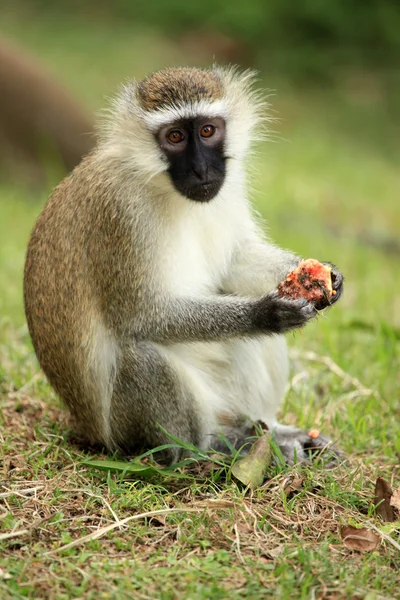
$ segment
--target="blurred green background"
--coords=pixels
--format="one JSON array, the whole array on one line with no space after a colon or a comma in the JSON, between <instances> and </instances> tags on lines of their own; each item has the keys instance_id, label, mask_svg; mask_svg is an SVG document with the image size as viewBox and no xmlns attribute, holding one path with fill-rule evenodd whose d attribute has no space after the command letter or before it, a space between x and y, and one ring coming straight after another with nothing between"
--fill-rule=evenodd
<instances>
[{"instance_id":1,"label":"blurred green background","mask_svg":"<svg viewBox=\"0 0 400 600\"><path fill-rule=\"evenodd\" d=\"M170 65L208 65L214 62L232 62L259 70L260 84L270 96L272 122L271 141L260 146L256 161L258 170L251 183L258 206L270 222L272 235L279 242L307 255L318 254L338 262L343 248L351 242L355 244L355 256L344 253L344 270L370 273L369 262L387 257L389 264L397 263L400 251L399 162L400 114L400 9L396 0L339 0L329 3L316 0L294 3L287 0L232 0L228 3L208 0L186 2L182 0L160 1L116 1L17 0L1 3L0 39L11 41L63 85L91 118L104 107L123 81L130 77L141 78L149 72ZM26 185L23 164L19 165L22 172L10 176L0 163L1 205L1 249L3 276L0 309L2 316L11 315L22 323L20 273L28 231L49 192L62 175L49 158L45 182L39 187ZM393 293L393 273L383 259L378 286L383 297L388 297L388 307L381 316L399 326L399 300ZM366 289L358 288L353 291L372 319L371 306L366 299ZM348 266L360 250L370 254L368 259ZM26 113L30 111L29 92L26 88Z\"/></svg>"},{"instance_id":2,"label":"blurred green background","mask_svg":"<svg viewBox=\"0 0 400 600\"><path fill-rule=\"evenodd\" d=\"M400 249L400 160L399 149L400 125L400 11L396 0L340 0L330 3L311 0L296 4L285 0L233 0L229 3L206 0L191 3L180 0L145 2L40 0L33 2L19 0L1 4L0 39L10 41L40 66L72 96L91 120L104 108L121 83L169 65L210 65L213 61L255 68L259 73L259 83L269 97L272 120L270 140L258 146L256 157L252 159L250 184L255 204L267 221L273 240L301 254L335 262L346 274L346 294L338 307L328 313L328 318L308 327L300 343L351 361L354 355L358 358L355 369L364 372L376 359L376 331L391 331L396 340L400 323L400 280L398 276ZM16 176L0 166L0 316L3 334L24 324L21 281L26 244L33 223L50 192L63 175L48 152L43 155L46 176L37 186L26 180L22 161ZM392 390L397 378L387 377L387 370L382 378ZM28 85L24 92L26 114L30 111ZM366 354L360 363L360 347ZM393 370L392 349L389 368Z\"/></svg>"},{"instance_id":3,"label":"blurred green background","mask_svg":"<svg viewBox=\"0 0 400 600\"><path fill-rule=\"evenodd\" d=\"M43 17L59 19L79 18L83 22L118 27L122 24L131 29L148 28L178 43L195 33L202 33L210 38L214 35L222 45L224 36L231 40L231 49L242 50L242 59L252 59L259 65L268 65L297 77L315 77L326 80L340 75L340 70L351 65L369 68L373 67L386 70L396 69L400 54L399 30L400 24L399 6L397 0L336 0L330 3L319 0L305 0L301 3L288 0L232 0L225 2L218 0L208 0L189 2L184 0L154 1L136 0L87 0L83 2L76 0L18 0L11 3L13 13L22 17L43 19Z\"/></svg>"},{"instance_id":4,"label":"blurred green background","mask_svg":"<svg viewBox=\"0 0 400 600\"><path fill-rule=\"evenodd\" d=\"M312 484L312 496L304 496L306 514L311 514L318 490L331 497L330 511L343 519L343 506L371 501L376 474L384 474L398 487L400 395L400 10L398 0L255 0L83 1L74 0L0 1L0 401L10 420L0 420L4 461L21 461L20 434L13 410L15 398L28 396L33 406L49 406L49 415L34 417L22 413L27 427L26 461L47 483L58 477L59 469L70 469L78 484L86 487L79 451L68 442L65 425L51 410L60 405L41 376L25 324L22 297L22 274L28 236L46 199L65 173L53 140L42 139L49 121L56 133L64 112L62 96L48 98L39 73L46 73L45 81L61 84L88 122L88 128L124 80L143 77L151 71L174 65L210 65L213 61L255 68L270 103L270 140L259 144L249 163L249 188L257 210L262 214L273 241L302 255L333 262L345 273L345 293L339 303L288 340L301 357L294 360L297 383L293 380L280 417L283 422L320 429L333 438L357 466L352 474L345 465L345 477L327 472L324 486ZM216 594L224 584L207 532L188 524L194 549L204 543L198 571L187 561L174 562L171 552L155 549L145 558L138 584L130 562L126 577L116 572L118 544L99 555L102 546L93 546L67 561L55 556L42 581L66 590L68 595L40 594L35 579L43 573L38 565L45 546L33 535L31 548L22 544L17 571L29 580L23 593L32 597L100 598L97 589L121 589L120 597L132 597L132 589L145 591L141 597L177 598L192 577L194 589L206 576L213 581L212 591L193 593L190 598L259 598L265 596L252 573L257 591L252 595L238 585ZM310 524L297 530L297 518L282 534L288 550L267 566L279 598L392 598L398 591L398 565L389 554L372 552L361 563L354 552L348 561L336 553L337 536L318 530L329 511L325 505L315 528L312 548L302 539ZM32 62L39 75L23 81L8 110L20 106L19 117L8 118L4 102L5 88L1 78L1 45L4 40ZM35 120L28 142L38 145L39 164L18 160L7 167L8 149L1 135L3 126L23 144L28 126ZM152 508L151 494L133 486L131 496L117 486L112 493L122 501L123 511ZM269 522L278 497L267 495L262 527ZM44 500L61 511L55 484ZM153 587L162 587L169 576L172 592L152 593ZM332 359L351 377L327 369ZM6 74L6 83L19 78L17 70L11 67ZM31 96L34 88L44 103L40 112ZM235 581L235 548L227 559ZM128 537L129 552L137 553L137 538ZM160 507L172 501L160 487ZM314 350L317 362L304 358L303 350ZM299 506L285 499L285 511L297 511ZM174 538L170 548L177 552L184 540ZM82 587L74 588L78 570L82 574ZM10 580L19 595L23 588ZM9 568L4 553L4 576ZM320 365L320 356L330 357Z\"/></svg>"}]
</instances>

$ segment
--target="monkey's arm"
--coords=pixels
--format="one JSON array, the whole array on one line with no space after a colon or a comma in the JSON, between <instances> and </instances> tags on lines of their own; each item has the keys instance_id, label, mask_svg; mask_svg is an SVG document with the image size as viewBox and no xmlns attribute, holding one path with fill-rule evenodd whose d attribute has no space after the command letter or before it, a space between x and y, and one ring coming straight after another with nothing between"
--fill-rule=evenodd
<instances>
[{"instance_id":1,"label":"monkey's arm","mask_svg":"<svg viewBox=\"0 0 400 600\"><path fill-rule=\"evenodd\" d=\"M239 244L234 255L229 271L223 283L222 289L223 293L233 293L243 295L260 296L276 288L281 281L285 279L288 273L297 267L300 258L293 254L265 241L262 237L252 233L244 238Z\"/></svg>"},{"instance_id":2,"label":"monkey's arm","mask_svg":"<svg viewBox=\"0 0 400 600\"><path fill-rule=\"evenodd\" d=\"M298 266L300 258L293 254L263 240L261 236L254 235L239 244L227 276L223 282L222 291L226 293L234 293L240 295L260 296L276 289L279 283L285 279L289 272ZM332 286L335 293L331 298L320 302L316 306L317 310L321 310L338 301L343 291L343 274L331 263L324 262L331 267Z\"/></svg>"},{"instance_id":3,"label":"monkey's arm","mask_svg":"<svg viewBox=\"0 0 400 600\"><path fill-rule=\"evenodd\" d=\"M134 334L137 340L147 340L164 343L171 343L193 341L209 341L238 336L264 334L279 334L301 327L316 314L314 307L305 300L291 300L282 298L275 291L258 299L227 297L220 296L200 298L173 298L153 299L147 311L139 311L141 318L134 322Z\"/></svg>"}]
</instances>

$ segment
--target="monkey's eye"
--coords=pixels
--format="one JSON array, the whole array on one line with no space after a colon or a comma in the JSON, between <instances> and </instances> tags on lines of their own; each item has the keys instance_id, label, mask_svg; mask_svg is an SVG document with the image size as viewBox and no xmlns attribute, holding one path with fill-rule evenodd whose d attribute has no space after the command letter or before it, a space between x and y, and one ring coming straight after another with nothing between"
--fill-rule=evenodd
<instances>
[{"instance_id":1,"label":"monkey's eye","mask_svg":"<svg viewBox=\"0 0 400 600\"><path fill-rule=\"evenodd\" d=\"M171 130L167 135L167 138L171 143L176 144L181 142L185 139L184 138L183 132L177 129L173 129L175 130Z\"/></svg>"},{"instance_id":2,"label":"monkey's eye","mask_svg":"<svg viewBox=\"0 0 400 600\"><path fill-rule=\"evenodd\" d=\"M200 131L200 135L204 138L208 138L213 136L215 132L216 129L214 125L208 124L207 125L203 125Z\"/></svg>"}]
</instances>

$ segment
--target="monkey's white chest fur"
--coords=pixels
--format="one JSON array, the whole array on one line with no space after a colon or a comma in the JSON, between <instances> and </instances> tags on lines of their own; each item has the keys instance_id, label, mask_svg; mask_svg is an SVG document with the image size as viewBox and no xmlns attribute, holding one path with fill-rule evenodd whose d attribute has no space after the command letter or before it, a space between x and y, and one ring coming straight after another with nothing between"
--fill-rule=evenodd
<instances>
[{"instance_id":1,"label":"monkey's white chest fur","mask_svg":"<svg viewBox=\"0 0 400 600\"><path fill-rule=\"evenodd\" d=\"M178 371L201 407L201 414L204 419L206 430L214 431L220 414L244 414L254 420L260 419L273 426L276 421L276 411L284 392L288 374L285 340L281 337L263 338L256 339L237 339L214 342L199 342L159 345L159 349ZM214 296L220 292L224 278L228 272L237 241L246 227L249 216L246 205L237 204L230 207L225 198L219 205L197 205L171 224L167 236L160 240L161 268L161 280L167 294L185 297Z\"/></svg>"},{"instance_id":2,"label":"monkey's white chest fur","mask_svg":"<svg viewBox=\"0 0 400 600\"><path fill-rule=\"evenodd\" d=\"M168 228L160 242L160 271L159 275L166 292L176 296L194 296L218 293L223 278L229 266L237 237L238 220L237 210L227 211L225 206L194 205L176 219L170 221Z\"/></svg>"}]
</instances>

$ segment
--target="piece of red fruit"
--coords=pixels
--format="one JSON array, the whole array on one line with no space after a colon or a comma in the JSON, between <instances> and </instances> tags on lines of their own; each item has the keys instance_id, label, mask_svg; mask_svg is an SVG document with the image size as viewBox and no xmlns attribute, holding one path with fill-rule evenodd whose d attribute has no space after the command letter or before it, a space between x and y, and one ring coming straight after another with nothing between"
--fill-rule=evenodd
<instances>
[{"instance_id":1,"label":"piece of red fruit","mask_svg":"<svg viewBox=\"0 0 400 600\"><path fill-rule=\"evenodd\" d=\"M317 439L320 435L320 431L316 429L311 429L313 430L309 430L308 435L310 437L313 439Z\"/></svg>"},{"instance_id":2,"label":"piece of red fruit","mask_svg":"<svg viewBox=\"0 0 400 600\"><path fill-rule=\"evenodd\" d=\"M336 294L336 291L332 289L331 267L325 265L314 259L308 259L300 262L297 268L290 272L284 281L279 284L278 289L279 295L293 299L304 298L311 302L318 302L324 300L330 300L332 296Z\"/></svg>"}]
</instances>

